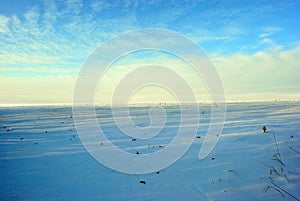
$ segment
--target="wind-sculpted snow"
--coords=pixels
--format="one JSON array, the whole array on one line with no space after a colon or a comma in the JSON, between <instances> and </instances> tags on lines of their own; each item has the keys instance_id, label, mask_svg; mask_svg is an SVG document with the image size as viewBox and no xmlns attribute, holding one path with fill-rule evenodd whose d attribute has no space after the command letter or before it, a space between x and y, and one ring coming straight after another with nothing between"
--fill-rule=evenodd
<instances>
[{"instance_id":1,"label":"wind-sculpted snow","mask_svg":"<svg viewBox=\"0 0 300 201\"><path fill-rule=\"evenodd\" d=\"M295 200L300 198L299 188L300 182L300 150L299 146L300 138L300 110L299 103L287 102L268 103L228 103L227 116L223 132L217 145L207 158L199 160L198 153L210 123L210 105L204 104L199 104L200 118L197 134L191 147L183 157L171 166L154 173L136 175L124 174L111 170L95 160L86 150L79 139L74 125L71 107L0 107L0 200L219 200ZM145 154L157 152L169 144L175 136L180 123L180 111L178 106L163 106L167 115L166 124L159 134L149 139L138 139L131 136L124 135L115 124L110 107L96 107L97 120L107 138L116 146L129 153L136 154ZM132 120L137 126L142 127L149 125L148 106L131 106L130 112ZM101 146L101 140L92 142ZM261 130L264 125L267 129L265 133ZM85 121L90 121L88 116Z\"/></svg>"}]
</instances>

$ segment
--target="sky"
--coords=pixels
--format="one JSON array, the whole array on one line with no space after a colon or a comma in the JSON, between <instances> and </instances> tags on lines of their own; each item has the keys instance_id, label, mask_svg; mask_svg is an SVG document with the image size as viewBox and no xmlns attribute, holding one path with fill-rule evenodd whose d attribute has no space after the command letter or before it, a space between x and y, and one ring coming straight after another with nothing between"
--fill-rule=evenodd
<instances>
[{"instance_id":1,"label":"sky","mask_svg":"<svg viewBox=\"0 0 300 201\"><path fill-rule=\"evenodd\" d=\"M12 0L0 2L0 105L53 104L72 104L74 86L78 75L83 64L91 53L102 44L124 32L147 28L165 29L177 32L190 39L200 46L216 66L224 86L226 100L231 101L264 100L268 101L281 100L293 101L300 100L300 73L299 69L300 57L300 34L299 30L300 12L300 1L251 0L239 1L230 0L222 1L207 0L191 1L164 1L160 0L134 1L58 0L49 1L35 0ZM193 77L193 73L188 70L189 67L173 59L171 55L146 53L142 56L130 56L122 62L112 65L112 73L106 74L106 88L97 90L94 100L104 103L108 102L113 86L110 82L116 84L118 79L134 64L161 63L180 69L187 69L181 74L186 74L187 82L191 82L198 101L209 101L208 91L202 81ZM174 101L174 97L166 90L157 86L142 89L133 96L132 101L140 102L149 101Z\"/></svg>"}]
</instances>

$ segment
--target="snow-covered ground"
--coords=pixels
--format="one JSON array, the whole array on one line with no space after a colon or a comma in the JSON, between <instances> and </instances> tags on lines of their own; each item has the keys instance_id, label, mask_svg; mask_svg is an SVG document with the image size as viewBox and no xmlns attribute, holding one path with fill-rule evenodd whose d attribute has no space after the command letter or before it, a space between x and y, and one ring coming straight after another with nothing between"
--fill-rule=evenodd
<instances>
[{"instance_id":1,"label":"snow-covered ground","mask_svg":"<svg viewBox=\"0 0 300 201\"><path fill-rule=\"evenodd\" d=\"M210 105L200 104L201 116L200 125L194 142L185 155L173 165L156 173L141 175L134 175L119 173L104 166L98 162L86 151L77 134L73 120L71 107L0 107L0 200L218 200L285 200L289 201L300 199L300 126L300 108L299 103L291 102L276 102L272 103L232 103L228 104L225 126L220 139L212 153L206 159L198 160L198 154L210 121ZM172 140L180 123L180 114L177 106L165 106L168 116L168 120L166 126L159 135L149 141L135 140L122 134L114 124L108 107L97 107L97 115L102 127L107 136L116 146L133 153L137 151L141 154L152 152L161 149ZM131 107L131 114L134 121L141 126L149 124L148 107ZM265 124L267 128L267 133L263 133L262 128ZM145 184L139 182L145 180Z\"/></svg>"}]
</instances>

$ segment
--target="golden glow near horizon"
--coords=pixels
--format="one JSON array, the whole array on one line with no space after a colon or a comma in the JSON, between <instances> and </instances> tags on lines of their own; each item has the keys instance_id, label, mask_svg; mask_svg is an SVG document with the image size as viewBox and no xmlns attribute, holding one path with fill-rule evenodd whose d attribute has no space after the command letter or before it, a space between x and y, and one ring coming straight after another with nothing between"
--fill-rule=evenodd
<instances>
[{"instance_id":1,"label":"golden glow near horizon","mask_svg":"<svg viewBox=\"0 0 300 201\"><path fill-rule=\"evenodd\" d=\"M95 102L101 104L106 103L110 103L114 95L114 92L120 81L127 75L135 70L145 66L162 66L176 72L178 76L182 77L191 88L194 91L197 101L209 100L209 95L200 75L196 73L192 66L191 66L183 60L174 55L158 51L141 51L122 57L111 65L99 82L95 95ZM172 103L177 102L176 97L171 95L171 91L166 88L168 86L160 86L154 83L145 86L139 86L132 96L131 103L163 102ZM176 80L174 77L170 76L167 81L175 86L183 96L186 93L184 88L178 84L176 86ZM151 71L152 74L143 75L139 77L134 77L131 79L142 80L146 77L154 77L159 76L156 71Z\"/></svg>"}]
</instances>

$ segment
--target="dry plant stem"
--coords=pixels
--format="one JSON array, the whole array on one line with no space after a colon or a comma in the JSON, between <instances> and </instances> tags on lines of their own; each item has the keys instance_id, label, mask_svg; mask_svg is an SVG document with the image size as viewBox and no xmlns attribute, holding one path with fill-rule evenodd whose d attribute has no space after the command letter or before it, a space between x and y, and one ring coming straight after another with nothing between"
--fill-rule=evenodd
<instances>
[{"instance_id":1,"label":"dry plant stem","mask_svg":"<svg viewBox=\"0 0 300 201\"><path fill-rule=\"evenodd\" d=\"M280 193L282 197L286 197L284 195L280 190L280 189L277 188L272 186L267 186L264 191L266 192L270 189L272 188L273 189Z\"/></svg>"},{"instance_id":2,"label":"dry plant stem","mask_svg":"<svg viewBox=\"0 0 300 201\"><path fill-rule=\"evenodd\" d=\"M277 151L280 161L282 161L281 157L278 146L276 138L274 132L273 134L274 140L276 145Z\"/></svg>"},{"instance_id":3,"label":"dry plant stem","mask_svg":"<svg viewBox=\"0 0 300 201\"><path fill-rule=\"evenodd\" d=\"M276 184L272 181L269 182L271 183L277 188L284 192L293 198L298 201L300 201L300 200L285 190Z\"/></svg>"},{"instance_id":4,"label":"dry plant stem","mask_svg":"<svg viewBox=\"0 0 300 201\"><path fill-rule=\"evenodd\" d=\"M294 151L299 155L300 155L300 152L296 150L292 147L288 145L286 145L287 147Z\"/></svg>"},{"instance_id":5,"label":"dry plant stem","mask_svg":"<svg viewBox=\"0 0 300 201\"><path fill-rule=\"evenodd\" d=\"M298 201L300 201L300 200L290 193L285 190L275 183L272 177L269 177L270 181L270 183L274 186L268 186L265 191L265 192L268 191L269 188L272 188L278 191L283 196L282 192L286 193L288 195ZM278 145L275 134L273 132L273 137L276 145L277 153L278 154L274 154L274 159L277 160L284 166L283 161L282 163L281 155L279 151ZM270 173L270 175L272 175L272 172L274 172L280 176L278 172L275 168L271 166ZM285 173L284 176L287 180L289 184L289 181ZM283 173L283 169L281 166L281 173ZM287 145L289 148L293 149L293 148ZM294 150L294 151L298 152L295 150Z\"/></svg>"}]
</instances>

